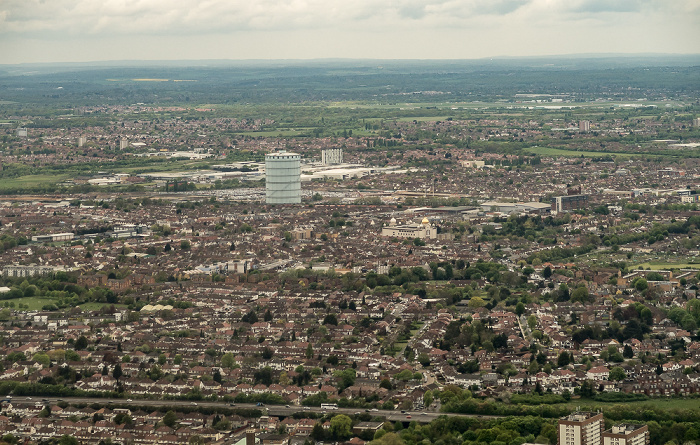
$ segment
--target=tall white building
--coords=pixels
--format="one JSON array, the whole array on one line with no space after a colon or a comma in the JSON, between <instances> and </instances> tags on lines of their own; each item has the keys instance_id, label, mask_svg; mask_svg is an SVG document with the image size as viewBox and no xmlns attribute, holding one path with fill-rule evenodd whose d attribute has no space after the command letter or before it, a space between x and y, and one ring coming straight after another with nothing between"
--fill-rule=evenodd
<instances>
[{"instance_id":1,"label":"tall white building","mask_svg":"<svg viewBox=\"0 0 700 445\"><path fill-rule=\"evenodd\" d=\"M300 155L295 153L287 152L273 153L267 154L265 158L266 172L266 204L293 204L301 202L301 182Z\"/></svg>"},{"instance_id":2,"label":"tall white building","mask_svg":"<svg viewBox=\"0 0 700 445\"><path fill-rule=\"evenodd\" d=\"M576 412L560 419L558 423L558 445L601 445L601 437L604 427L603 413L585 412Z\"/></svg>"},{"instance_id":3,"label":"tall white building","mask_svg":"<svg viewBox=\"0 0 700 445\"><path fill-rule=\"evenodd\" d=\"M122 150L128 148L129 144L127 139L120 139L119 145L119 149Z\"/></svg>"},{"instance_id":4,"label":"tall white building","mask_svg":"<svg viewBox=\"0 0 700 445\"><path fill-rule=\"evenodd\" d=\"M579 121L579 131L582 132L589 132L590 130L590 121L586 120L583 120Z\"/></svg>"},{"instance_id":5,"label":"tall white building","mask_svg":"<svg viewBox=\"0 0 700 445\"><path fill-rule=\"evenodd\" d=\"M333 148L331 149L326 149L322 150L322 164L326 165L339 164L343 163L343 148Z\"/></svg>"},{"instance_id":6,"label":"tall white building","mask_svg":"<svg viewBox=\"0 0 700 445\"><path fill-rule=\"evenodd\" d=\"M28 133L27 132L27 128L21 127L22 128L17 128L16 133L17 136L20 137L27 137Z\"/></svg>"}]
</instances>

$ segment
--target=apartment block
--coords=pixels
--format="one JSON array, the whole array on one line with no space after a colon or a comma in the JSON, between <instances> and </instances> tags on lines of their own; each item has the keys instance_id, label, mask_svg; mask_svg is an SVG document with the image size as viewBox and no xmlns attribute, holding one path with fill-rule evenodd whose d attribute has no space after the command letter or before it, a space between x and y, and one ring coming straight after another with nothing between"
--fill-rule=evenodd
<instances>
[{"instance_id":1,"label":"apartment block","mask_svg":"<svg viewBox=\"0 0 700 445\"><path fill-rule=\"evenodd\" d=\"M603 432L602 437L603 441L602 445L649 445L650 439L649 433L647 425L633 424L621 424L612 427L612 428Z\"/></svg>"},{"instance_id":2,"label":"apartment block","mask_svg":"<svg viewBox=\"0 0 700 445\"><path fill-rule=\"evenodd\" d=\"M576 412L560 419L558 423L558 445L601 445L601 438L604 428L603 413L587 412Z\"/></svg>"},{"instance_id":3,"label":"apartment block","mask_svg":"<svg viewBox=\"0 0 700 445\"><path fill-rule=\"evenodd\" d=\"M331 149L326 149L322 150L322 164L326 165L341 164L343 163L343 148L333 148Z\"/></svg>"},{"instance_id":4,"label":"apartment block","mask_svg":"<svg viewBox=\"0 0 700 445\"><path fill-rule=\"evenodd\" d=\"M587 207L588 203L589 197L588 195L578 194L580 195L575 195L559 196L552 198L551 205L551 210L559 213L562 212L569 212L575 210L581 209Z\"/></svg>"}]
</instances>

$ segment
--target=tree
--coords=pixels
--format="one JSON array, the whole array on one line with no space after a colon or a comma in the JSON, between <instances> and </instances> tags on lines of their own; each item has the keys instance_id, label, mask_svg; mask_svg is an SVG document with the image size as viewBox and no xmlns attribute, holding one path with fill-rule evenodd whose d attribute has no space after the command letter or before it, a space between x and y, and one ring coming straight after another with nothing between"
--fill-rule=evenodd
<instances>
[{"instance_id":1,"label":"tree","mask_svg":"<svg viewBox=\"0 0 700 445\"><path fill-rule=\"evenodd\" d=\"M251 309L247 314L242 317L241 322L253 324L259 321L257 315L253 309Z\"/></svg>"},{"instance_id":2,"label":"tree","mask_svg":"<svg viewBox=\"0 0 700 445\"><path fill-rule=\"evenodd\" d=\"M119 363L118 363L114 366L113 373L113 377L118 381L122 375L122 369Z\"/></svg>"},{"instance_id":3,"label":"tree","mask_svg":"<svg viewBox=\"0 0 700 445\"><path fill-rule=\"evenodd\" d=\"M643 292L648 289L648 284L647 280L643 278L638 278L640 279L635 280L634 286L637 291L642 292Z\"/></svg>"},{"instance_id":4,"label":"tree","mask_svg":"<svg viewBox=\"0 0 700 445\"><path fill-rule=\"evenodd\" d=\"M171 428L175 428L178 419L176 414L174 411L170 410L164 416L162 420L163 424Z\"/></svg>"},{"instance_id":5,"label":"tree","mask_svg":"<svg viewBox=\"0 0 700 445\"><path fill-rule=\"evenodd\" d=\"M191 246L191 244L189 240L182 240L180 244L180 248L183 250L189 250Z\"/></svg>"},{"instance_id":6,"label":"tree","mask_svg":"<svg viewBox=\"0 0 700 445\"><path fill-rule=\"evenodd\" d=\"M405 369L394 376L396 380L407 381L411 380L413 376L413 372L409 369Z\"/></svg>"},{"instance_id":7,"label":"tree","mask_svg":"<svg viewBox=\"0 0 700 445\"><path fill-rule=\"evenodd\" d=\"M577 301L580 302L585 303L589 301L590 295L589 297L589 292L587 288L583 286L580 286L573 291L570 298L572 303Z\"/></svg>"},{"instance_id":8,"label":"tree","mask_svg":"<svg viewBox=\"0 0 700 445\"><path fill-rule=\"evenodd\" d=\"M421 353L417 358L418 362L421 363L422 366L426 367L430 365L430 359L428 355L424 353Z\"/></svg>"},{"instance_id":9,"label":"tree","mask_svg":"<svg viewBox=\"0 0 700 445\"><path fill-rule=\"evenodd\" d=\"M82 335L81 335L75 343L74 345L74 349L77 350L81 350L86 349L88 345L88 341L86 337Z\"/></svg>"},{"instance_id":10,"label":"tree","mask_svg":"<svg viewBox=\"0 0 700 445\"><path fill-rule=\"evenodd\" d=\"M202 436L198 435L195 434L190 437L188 441L188 445L205 445L206 441L205 440Z\"/></svg>"},{"instance_id":11,"label":"tree","mask_svg":"<svg viewBox=\"0 0 700 445\"><path fill-rule=\"evenodd\" d=\"M329 324L333 325L337 325L338 323L337 317L336 315L331 313L332 314L328 314L324 317L323 324L325 325Z\"/></svg>"},{"instance_id":12,"label":"tree","mask_svg":"<svg viewBox=\"0 0 700 445\"><path fill-rule=\"evenodd\" d=\"M311 343L309 342L306 349L305 353L305 357L310 360L313 356L313 348Z\"/></svg>"},{"instance_id":13,"label":"tree","mask_svg":"<svg viewBox=\"0 0 700 445\"><path fill-rule=\"evenodd\" d=\"M182 355L180 354L176 354L173 360L173 363L176 365L180 365L182 362Z\"/></svg>"},{"instance_id":14,"label":"tree","mask_svg":"<svg viewBox=\"0 0 700 445\"><path fill-rule=\"evenodd\" d=\"M122 424L131 425L133 424L133 420L129 414L127 413L118 413L114 418L114 422L117 424L121 425Z\"/></svg>"},{"instance_id":15,"label":"tree","mask_svg":"<svg viewBox=\"0 0 700 445\"><path fill-rule=\"evenodd\" d=\"M41 364L45 368L49 367L51 362L50 358L48 354L44 352L37 352L33 357L32 356L33 360Z\"/></svg>"},{"instance_id":16,"label":"tree","mask_svg":"<svg viewBox=\"0 0 700 445\"><path fill-rule=\"evenodd\" d=\"M345 440L351 436L352 419L346 415L341 414L332 418L330 422L330 430L332 437L336 440Z\"/></svg>"},{"instance_id":17,"label":"tree","mask_svg":"<svg viewBox=\"0 0 700 445\"><path fill-rule=\"evenodd\" d=\"M570 362L570 358L568 353L566 351L562 351L558 356L557 365L559 368L568 366Z\"/></svg>"},{"instance_id":18,"label":"tree","mask_svg":"<svg viewBox=\"0 0 700 445\"><path fill-rule=\"evenodd\" d=\"M425 406L428 407L432 404L433 400L434 400L432 391L426 391L426 392L423 397L423 401Z\"/></svg>"},{"instance_id":19,"label":"tree","mask_svg":"<svg viewBox=\"0 0 700 445\"><path fill-rule=\"evenodd\" d=\"M585 380L581 385L580 389L580 393L581 397L587 398L591 398L595 395L595 391L594 384L589 380Z\"/></svg>"},{"instance_id":20,"label":"tree","mask_svg":"<svg viewBox=\"0 0 700 445\"><path fill-rule=\"evenodd\" d=\"M236 363L235 364L235 359L233 354L231 353L226 353L222 356L221 361L221 366L228 369L232 369Z\"/></svg>"},{"instance_id":21,"label":"tree","mask_svg":"<svg viewBox=\"0 0 700 445\"><path fill-rule=\"evenodd\" d=\"M355 382L356 377L356 373L354 369L349 368L344 370L335 372L334 375L338 380L338 385L340 393L346 388L353 385Z\"/></svg>"},{"instance_id":22,"label":"tree","mask_svg":"<svg viewBox=\"0 0 700 445\"><path fill-rule=\"evenodd\" d=\"M291 379L289 377L287 372L286 371L282 371L280 374L279 379L279 384L283 386L287 386L291 383Z\"/></svg>"},{"instance_id":23,"label":"tree","mask_svg":"<svg viewBox=\"0 0 700 445\"><path fill-rule=\"evenodd\" d=\"M266 386L272 385L273 381L273 374L272 370L268 365L262 369L254 372L254 380L255 384L261 383Z\"/></svg>"},{"instance_id":24,"label":"tree","mask_svg":"<svg viewBox=\"0 0 700 445\"><path fill-rule=\"evenodd\" d=\"M70 361L80 361L80 355L78 354L73 350L66 350L65 353L65 360Z\"/></svg>"},{"instance_id":25,"label":"tree","mask_svg":"<svg viewBox=\"0 0 700 445\"><path fill-rule=\"evenodd\" d=\"M10 433L7 434L2 436L1 440L6 443L9 444L13 445L18 443L18 439L13 435Z\"/></svg>"},{"instance_id":26,"label":"tree","mask_svg":"<svg viewBox=\"0 0 700 445\"><path fill-rule=\"evenodd\" d=\"M267 360L271 359L274 354L274 352L271 348L267 347L265 347L262 352L261 355L262 358L266 360Z\"/></svg>"},{"instance_id":27,"label":"tree","mask_svg":"<svg viewBox=\"0 0 700 445\"><path fill-rule=\"evenodd\" d=\"M310 435L314 440L318 442L321 441L325 440L325 431L321 423L317 422L314 426Z\"/></svg>"},{"instance_id":28,"label":"tree","mask_svg":"<svg viewBox=\"0 0 700 445\"><path fill-rule=\"evenodd\" d=\"M473 309L481 308L482 307L486 305L486 302L483 298L479 297L473 297L468 301L468 306Z\"/></svg>"},{"instance_id":29,"label":"tree","mask_svg":"<svg viewBox=\"0 0 700 445\"><path fill-rule=\"evenodd\" d=\"M58 444L61 445L78 445L78 442L76 438L72 436L65 434L59 439Z\"/></svg>"},{"instance_id":30,"label":"tree","mask_svg":"<svg viewBox=\"0 0 700 445\"><path fill-rule=\"evenodd\" d=\"M625 345L623 349L623 357L626 358L633 358L634 356L634 352L632 348L628 345Z\"/></svg>"},{"instance_id":31,"label":"tree","mask_svg":"<svg viewBox=\"0 0 700 445\"><path fill-rule=\"evenodd\" d=\"M397 434L393 432L389 432L378 436L380 437L375 436L375 440L369 443L372 445L404 445L405 443L403 439ZM379 430L378 433L381 431L385 430Z\"/></svg>"},{"instance_id":32,"label":"tree","mask_svg":"<svg viewBox=\"0 0 700 445\"><path fill-rule=\"evenodd\" d=\"M543 270L543 276L545 279L549 279L552 275L552 270L550 266L546 266Z\"/></svg>"},{"instance_id":33,"label":"tree","mask_svg":"<svg viewBox=\"0 0 700 445\"><path fill-rule=\"evenodd\" d=\"M609 380L614 381L621 381L625 379L626 378L626 374L623 368L619 367L613 367L609 372Z\"/></svg>"},{"instance_id":34,"label":"tree","mask_svg":"<svg viewBox=\"0 0 700 445\"><path fill-rule=\"evenodd\" d=\"M521 316L525 311L525 307L523 303L522 302L518 302L516 306L515 311L516 315Z\"/></svg>"},{"instance_id":35,"label":"tree","mask_svg":"<svg viewBox=\"0 0 700 445\"><path fill-rule=\"evenodd\" d=\"M527 322L528 326L531 330L535 328L537 325L537 317L533 314L527 318Z\"/></svg>"}]
</instances>

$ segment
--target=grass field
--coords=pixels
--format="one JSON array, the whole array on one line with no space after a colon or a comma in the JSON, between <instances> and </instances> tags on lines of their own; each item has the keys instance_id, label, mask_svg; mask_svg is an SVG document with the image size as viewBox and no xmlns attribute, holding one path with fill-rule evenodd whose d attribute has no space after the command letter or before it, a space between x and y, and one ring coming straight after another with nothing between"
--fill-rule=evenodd
<instances>
[{"instance_id":1,"label":"grass field","mask_svg":"<svg viewBox=\"0 0 700 445\"><path fill-rule=\"evenodd\" d=\"M653 155L631 153L598 152L586 151L580 151L566 150L547 147L531 147L523 150L537 155L548 156L585 157L599 157L606 156L626 158L630 157L651 156L655 156Z\"/></svg>"},{"instance_id":2,"label":"grass field","mask_svg":"<svg viewBox=\"0 0 700 445\"><path fill-rule=\"evenodd\" d=\"M665 399L657 398L644 401L628 402L622 403L616 402L610 403L585 400L585 401L578 400L567 403L567 407L574 409L580 408L584 411L590 410L593 411L599 408L603 409L618 405L632 406L640 410L656 408L657 409L693 409L700 410L700 398L677 398Z\"/></svg>"},{"instance_id":3,"label":"grass field","mask_svg":"<svg viewBox=\"0 0 700 445\"><path fill-rule=\"evenodd\" d=\"M646 262L633 266L634 269L639 269L641 268L655 270L667 270L672 268L677 269L700 269L700 264L696 263L668 263L650 262Z\"/></svg>"},{"instance_id":4,"label":"grass field","mask_svg":"<svg viewBox=\"0 0 700 445\"><path fill-rule=\"evenodd\" d=\"M50 298L30 297L23 297L23 298L7 300L15 304L15 309L18 309L18 305L21 303L30 307L27 310L34 311L41 310L44 305L48 304L52 304L56 301Z\"/></svg>"},{"instance_id":5,"label":"grass field","mask_svg":"<svg viewBox=\"0 0 700 445\"><path fill-rule=\"evenodd\" d=\"M45 174L43 175L32 175L22 176L15 178L7 178L0 181L0 190L19 188L31 188L39 185L52 184L57 184L71 177L71 175L55 175Z\"/></svg>"},{"instance_id":6,"label":"grass field","mask_svg":"<svg viewBox=\"0 0 700 445\"><path fill-rule=\"evenodd\" d=\"M312 130L306 129L301 128L299 129L285 129L262 131L246 131L236 132L236 134L251 136L259 137L260 136L268 137L283 136L298 136L304 134L308 134L308 132Z\"/></svg>"}]
</instances>

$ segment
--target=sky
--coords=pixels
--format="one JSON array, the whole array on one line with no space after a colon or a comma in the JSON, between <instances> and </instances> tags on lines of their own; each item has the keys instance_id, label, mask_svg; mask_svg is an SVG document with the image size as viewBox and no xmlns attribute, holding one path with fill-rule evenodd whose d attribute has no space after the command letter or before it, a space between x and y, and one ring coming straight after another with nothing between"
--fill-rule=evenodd
<instances>
[{"instance_id":1,"label":"sky","mask_svg":"<svg viewBox=\"0 0 700 445\"><path fill-rule=\"evenodd\" d=\"M129 60L284 59L362 58L373 59L473 59L504 57L620 53L697 54L700 40L700 0L0 0L0 64Z\"/></svg>"}]
</instances>

